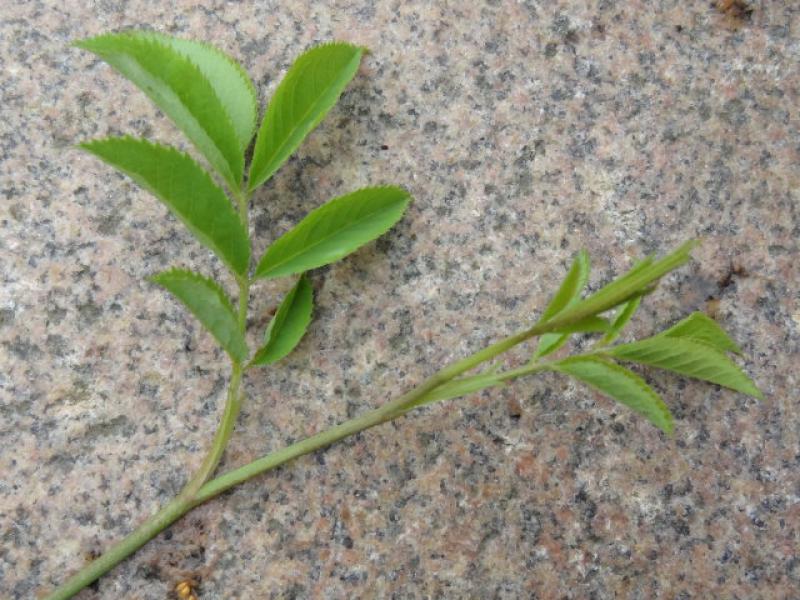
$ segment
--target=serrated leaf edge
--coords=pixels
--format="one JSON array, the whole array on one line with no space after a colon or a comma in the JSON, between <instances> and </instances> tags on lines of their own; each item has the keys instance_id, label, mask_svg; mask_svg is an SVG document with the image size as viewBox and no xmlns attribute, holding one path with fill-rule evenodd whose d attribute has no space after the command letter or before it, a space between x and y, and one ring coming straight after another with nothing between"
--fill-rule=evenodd
<instances>
[{"instance_id":1,"label":"serrated leaf edge","mask_svg":"<svg viewBox=\"0 0 800 600\"><path fill-rule=\"evenodd\" d=\"M251 141L255 134L258 124L258 102L257 91L248 72L242 66L239 62L218 47L204 41L170 36L159 32L145 32L148 34L155 36L156 40L160 36L197 44L213 52L222 58L232 66L237 74L248 90L253 110L254 117L251 124L252 133L251 139L245 142L241 139L243 152ZM233 127L232 119L224 104L215 91L215 95L219 101L229 120L230 125ZM200 70L199 65L179 49L173 49L180 53ZM211 82L204 75L205 80Z\"/></svg>"},{"instance_id":2,"label":"serrated leaf edge","mask_svg":"<svg viewBox=\"0 0 800 600\"><path fill-rule=\"evenodd\" d=\"M661 337L661 333L649 338L611 347L606 350L617 359L624 362L631 362L673 373L686 378L713 384L740 393L751 396L759 400L764 400L763 393L756 385L749 375L726 354L715 347L699 339L686 336L681 336L673 337L672 339L699 346L709 353L715 355L719 359L725 362L747 381L752 386L754 393L744 392L730 387L724 384L714 382L695 376L680 373L672 369L652 364L639 361L631 358L619 356L613 353L615 350L624 346L632 346L641 342L645 342L656 339L662 339L672 337L668 336Z\"/></svg>"},{"instance_id":3,"label":"serrated leaf edge","mask_svg":"<svg viewBox=\"0 0 800 600\"><path fill-rule=\"evenodd\" d=\"M271 363L260 362L259 360L262 354L266 353L273 341L273 333L279 312L286 302L290 302L288 308L290 309L300 288L303 283L309 287L311 291L311 305L306 326L311 322L311 317L313 313L313 289L304 272L283 299L276 313L271 320L264 332L264 343L258 348L248 366L259 366ZM304 329L303 333L297 343L301 341L306 332ZM283 322L279 325L283 326Z\"/></svg>"},{"instance_id":4,"label":"serrated leaf edge","mask_svg":"<svg viewBox=\"0 0 800 600\"><path fill-rule=\"evenodd\" d=\"M78 143L77 147L89 153L115 169L119 173L133 179L127 172L106 161L92 152L89 146L95 143L122 140L145 144L153 148L164 150L191 161L203 174L211 185L218 190L227 199L233 214L237 214L230 198L214 180L210 173L189 154L172 146L125 134L121 136L109 136L97 138ZM153 196L194 235L196 235L194 226L186 222L183 217L177 214L169 205L159 198L155 191L148 185L143 184L134 178L134 182ZM214 251L215 255L235 273L239 275L245 275L249 267L251 256L250 244L247 243L247 258L244 271L240 273L221 253ZM242 225L241 220L237 217L240 230L245 240L249 240L249 236Z\"/></svg>"},{"instance_id":5,"label":"serrated leaf edge","mask_svg":"<svg viewBox=\"0 0 800 600\"><path fill-rule=\"evenodd\" d=\"M93 53L105 62L103 58L92 50L83 44L88 41L126 37L132 40L153 46L159 50L176 54L195 70L194 76L205 81L209 89L209 93L217 102L223 114L225 124L234 134L234 139L239 142L233 122L224 104L216 93L213 86L196 63L182 52L158 40L156 32L143 32L135 30L130 30L122 32L99 35L74 42L75 46ZM239 154L241 173L237 181L235 172L215 140L209 136L205 129L197 120L193 114L189 113L216 149L220 156L227 165L230 173L219 173L227 183L237 189L244 176L244 159L241 149ZM187 138L214 170L220 172L217 168L198 146L171 117L165 115ZM156 109L161 110L147 92L131 81L132 85L146 96L154 104ZM146 71L152 76L161 78L156 74ZM115 67L109 64L113 71L117 71ZM242 145L237 143L237 149Z\"/></svg>"},{"instance_id":6,"label":"serrated leaf edge","mask_svg":"<svg viewBox=\"0 0 800 600\"><path fill-rule=\"evenodd\" d=\"M236 312L230 299L220 284L213 279L191 270L177 267L171 268L149 276L146 279L162 288L173 296L197 318L193 311L185 303L181 298L177 296L159 280L162 277L173 277L177 276L183 279L206 284L217 296L223 307L229 314L234 323L237 321ZM223 341L219 340L216 335L201 322L204 329L209 334L222 346L224 350L230 354ZM247 344L242 336L243 351L247 352ZM231 358L235 360L244 360L245 356L237 358L231 354Z\"/></svg>"},{"instance_id":7,"label":"serrated leaf edge","mask_svg":"<svg viewBox=\"0 0 800 600\"><path fill-rule=\"evenodd\" d=\"M222 302L225 308L230 312L232 316L236 315L233 304L220 284L212 278L203 275L192 270L179 267L172 267L164 271L147 276L147 280L162 286L158 279L164 276L171 276L169 277L179 276L184 279L188 279L196 281L201 281L208 285L215 292Z\"/></svg>"},{"instance_id":8,"label":"serrated leaf edge","mask_svg":"<svg viewBox=\"0 0 800 600\"><path fill-rule=\"evenodd\" d=\"M731 352L735 354L742 355L743 351L737 343L717 321L704 313L699 311L695 311L686 317L653 337L686 338L706 344L721 352ZM697 337L691 334L670 334L670 331L676 327L683 324L693 317L699 317L708 320L712 325L716 327L726 343L726 347L722 349L711 343L706 341L701 337Z\"/></svg>"},{"instance_id":9,"label":"serrated leaf edge","mask_svg":"<svg viewBox=\"0 0 800 600\"><path fill-rule=\"evenodd\" d=\"M405 196L404 201L403 214L413 198L407 190L399 186L387 185L382 186L374 186L366 188L361 188L352 192L336 197L321 205L306 214L301 221L278 237L273 244L293 231L308 218L317 211L325 208L328 204L337 200L364 190L393 190L402 192ZM296 253L288 259L283 260L280 264L274 265L268 270L262 270L261 265L272 246L271 244L264 252L258 262L254 275L254 279L268 278L273 277L269 274L299 255L300 253ZM388 232L397 222L397 221L380 230L372 239L374 240ZM313 245L304 247L304 251L324 241L324 239L316 242Z\"/></svg>"},{"instance_id":10,"label":"serrated leaf edge","mask_svg":"<svg viewBox=\"0 0 800 600\"><path fill-rule=\"evenodd\" d=\"M557 361L552 364L552 369L575 379L580 383L588 386L618 403L629 408L623 403L597 387L559 368L563 364L578 362L594 362L602 364L621 375L633 383L643 392L654 400L654 405L668 424L667 430L661 429L670 436L674 429L674 420L671 412L657 392L650 387L644 379L637 374L609 359L595 356L590 357L576 356ZM642 416L638 411L632 411Z\"/></svg>"},{"instance_id":11,"label":"serrated leaf edge","mask_svg":"<svg viewBox=\"0 0 800 600\"><path fill-rule=\"evenodd\" d=\"M363 47L343 42L338 42L334 41L316 45L302 53L288 68L279 82L277 87L280 87L296 62L311 52L319 49L339 46L356 49L359 52L357 58L359 65L364 52ZM258 181L255 184L251 179L253 174L252 169L255 162L255 152L251 162L248 174L248 191L251 192L270 179L276 170L264 176L260 176ZM258 127L255 135L256 143L256 147L258 147L258 141L268 113L270 108L270 104L274 99L274 93L273 96L267 104L262 119L262 125ZM313 105L306 112L300 120L300 122L304 122L312 111ZM288 135L279 148L281 151L287 143L294 135ZM282 152L274 152L273 155L278 155ZM294 128L292 133L298 129Z\"/></svg>"}]
</instances>

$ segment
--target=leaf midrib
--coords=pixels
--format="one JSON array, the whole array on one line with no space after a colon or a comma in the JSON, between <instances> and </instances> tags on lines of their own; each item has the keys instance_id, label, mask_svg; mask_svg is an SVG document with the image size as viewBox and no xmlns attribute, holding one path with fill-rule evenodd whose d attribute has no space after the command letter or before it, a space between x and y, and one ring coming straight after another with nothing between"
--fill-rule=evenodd
<instances>
[{"instance_id":1,"label":"leaf midrib","mask_svg":"<svg viewBox=\"0 0 800 600\"><path fill-rule=\"evenodd\" d=\"M348 229L352 229L364 221L381 212L393 208L399 201L393 201L391 205L387 205L379 208L372 212L366 214L357 220L349 222L347 226L337 230L309 245L304 246L302 250L294 253L282 261L276 263L269 269L263 272L257 273L258 276L265 276L280 267L290 262L297 257L307 253L312 249L318 246L332 237ZM269 252L269 248L262 259L265 260Z\"/></svg>"},{"instance_id":2,"label":"leaf midrib","mask_svg":"<svg viewBox=\"0 0 800 600\"><path fill-rule=\"evenodd\" d=\"M269 166L274 162L276 156L280 155L288 144L289 140L293 139L297 131L302 129L308 117L317 107L323 101L320 99L315 102L305 111L298 124L291 128L290 132L279 145L276 151L274 151L266 165ZM330 90L344 77L338 77L331 85L325 88L324 93L319 96L325 97ZM354 60L360 60L361 54L359 50L354 57L345 66L349 68ZM269 169L264 169L266 174L265 181L275 170L274 168L270 174ZM250 189L254 189L252 186Z\"/></svg>"},{"instance_id":3,"label":"leaf midrib","mask_svg":"<svg viewBox=\"0 0 800 600\"><path fill-rule=\"evenodd\" d=\"M160 72L152 70L135 56L127 52L121 52L111 51L116 58L124 60L129 66L134 66L140 73L145 75L151 82L150 86L140 87L134 81L133 84L144 92L179 130L183 131L191 141L206 158L214 169L219 172L227 183L232 184L236 182L234 167L229 161L227 154L212 134L185 103L182 97L171 88L170 84ZM190 131L186 130L170 115L158 105L157 95L161 97L171 105L172 110L179 109L182 114L182 119L190 123ZM173 52L186 61L202 75L198 66L187 56L178 50L152 38L147 43L157 46L162 46ZM229 121L228 125L235 131L225 108L217 96L224 116ZM238 149L239 144L238 135L234 134ZM208 149L213 153L213 157L206 154ZM209 87L213 90L213 86L209 82ZM154 82L158 87L153 87Z\"/></svg>"}]
</instances>

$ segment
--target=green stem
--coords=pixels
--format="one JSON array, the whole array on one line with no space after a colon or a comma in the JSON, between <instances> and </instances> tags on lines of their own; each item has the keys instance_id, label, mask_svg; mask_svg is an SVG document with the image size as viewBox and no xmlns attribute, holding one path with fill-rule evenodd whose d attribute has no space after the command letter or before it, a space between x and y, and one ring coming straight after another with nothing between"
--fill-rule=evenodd
<instances>
[{"instance_id":1,"label":"green stem","mask_svg":"<svg viewBox=\"0 0 800 600\"><path fill-rule=\"evenodd\" d=\"M196 506L221 493L256 476L278 467L293 459L325 447L352 435L404 415L414 409L433 402L463 395L477 390L452 387L454 393L448 393L449 383L454 385L476 383L486 387L496 385L513 379L550 369L557 360L542 364L530 365L494 374L490 373L456 380L452 379L431 389L425 384L406 394L372 411L291 445L224 474L206 483L197 493L195 497Z\"/></svg>"},{"instance_id":2,"label":"green stem","mask_svg":"<svg viewBox=\"0 0 800 600\"><path fill-rule=\"evenodd\" d=\"M228 472L210 481L200 488L195 497L195 505L201 504L231 488L258 475L282 465L291 460L325 447L350 436L403 415L406 411L403 406L407 397L403 396L376 409L284 448L246 465Z\"/></svg>"},{"instance_id":3,"label":"green stem","mask_svg":"<svg viewBox=\"0 0 800 600\"><path fill-rule=\"evenodd\" d=\"M220 461L231 436L242 405L242 398L241 385L243 373L242 364L234 362L232 366L232 373L222 417L213 440L212 445L201 466L186 485L183 490L188 498L193 497L200 488L213 474ZM246 277L238 278L239 292L238 325L241 332L245 333L249 294L250 280Z\"/></svg>"},{"instance_id":4,"label":"green stem","mask_svg":"<svg viewBox=\"0 0 800 600\"><path fill-rule=\"evenodd\" d=\"M236 394L229 392L221 426L218 430L209 455L197 473L178 496L133 532L52 592L45 600L66 600L108 571L194 507L243 481L295 458L331 444L346 437L402 415L419 400L440 385L498 355L536 334L536 326L530 330L502 340L441 370L415 389L392 401L364 415L337 426L219 477L211 482L198 484L203 473L211 473L218 463L231 432L240 403L238 390L241 378L241 365L235 365L230 388L236 388Z\"/></svg>"},{"instance_id":5,"label":"green stem","mask_svg":"<svg viewBox=\"0 0 800 600\"><path fill-rule=\"evenodd\" d=\"M248 207L251 196L251 193L248 193L244 187L239 190L233 189L233 195L236 201L237 209L242 222L249 239L249 214Z\"/></svg>"},{"instance_id":6,"label":"green stem","mask_svg":"<svg viewBox=\"0 0 800 600\"><path fill-rule=\"evenodd\" d=\"M131 533L52 592L45 600L66 600L107 572L197 505L196 497L197 493L213 474L221 459L232 434L242 403L241 386L243 371L241 363L234 363L221 421L216 431L210 448L201 465L176 497ZM249 299L250 279L246 276L237 278L239 289L238 325L241 332L245 332ZM247 206L249 198L246 193L235 193L240 216L244 226L248 228Z\"/></svg>"},{"instance_id":7,"label":"green stem","mask_svg":"<svg viewBox=\"0 0 800 600\"><path fill-rule=\"evenodd\" d=\"M237 281L239 288L238 313L238 325L241 332L245 334L247 322L246 323L249 304L249 296L251 281L247 273L242 277L237 277ZM249 216L248 207L250 196L247 192L241 190L235 193L239 215L249 240Z\"/></svg>"},{"instance_id":8,"label":"green stem","mask_svg":"<svg viewBox=\"0 0 800 600\"><path fill-rule=\"evenodd\" d=\"M238 364L234 364L222 417L213 439L211 447L199 469L195 473L182 491L188 498L192 498L200 488L213 474L221 459L228 442L232 434L241 406L242 395L240 390L242 375L242 367Z\"/></svg>"},{"instance_id":9,"label":"green stem","mask_svg":"<svg viewBox=\"0 0 800 600\"><path fill-rule=\"evenodd\" d=\"M217 477L200 488L195 498L196 504L200 504L231 488L260 474L273 469L293 459L330 445L340 440L403 415L415 408L425 404L429 396L433 396L439 387L444 385L460 375L497 356L537 334L531 331L537 331L542 327L535 327L530 330L506 338L466 358L449 365L432 376L416 388L378 408L374 409L366 414L326 430ZM506 379L541 370L542 366L534 368L528 367L508 372Z\"/></svg>"},{"instance_id":10,"label":"green stem","mask_svg":"<svg viewBox=\"0 0 800 600\"><path fill-rule=\"evenodd\" d=\"M241 404L240 386L242 375L241 365L234 364L222 418L209 451L200 467L194 474L178 495L130 534L113 546L101 556L90 563L48 595L44 600L66 600L107 572L193 508L197 504L195 500L197 492L213 473L219 462L232 432Z\"/></svg>"},{"instance_id":11,"label":"green stem","mask_svg":"<svg viewBox=\"0 0 800 600\"><path fill-rule=\"evenodd\" d=\"M48 595L44 600L67 600L121 562L167 527L189 511L193 506L189 499L180 494L162 508L132 533L116 544Z\"/></svg>"},{"instance_id":12,"label":"green stem","mask_svg":"<svg viewBox=\"0 0 800 600\"><path fill-rule=\"evenodd\" d=\"M589 315L586 309L577 308L504 339L472 355L443 368L416 388L377 409L285 448L207 482L201 476L208 477L216 466L230 436L240 403L241 365L234 365L231 388L236 387L236 393L229 393L221 426L217 433L208 458L180 495L110 550L87 566L48 596L45 600L65 600L109 570L191 509L240 483L298 457L329 445L346 437L403 415L410 410L425 403L426 397L439 387L483 363L492 359L533 337L560 329ZM246 317L249 282L240 279L239 324L243 329ZM625 292L615 289L615 294L592 303L592 310L611 308ZM541 369L539 364L516 370L531 373Z\"/></svg>"}]
</instances>

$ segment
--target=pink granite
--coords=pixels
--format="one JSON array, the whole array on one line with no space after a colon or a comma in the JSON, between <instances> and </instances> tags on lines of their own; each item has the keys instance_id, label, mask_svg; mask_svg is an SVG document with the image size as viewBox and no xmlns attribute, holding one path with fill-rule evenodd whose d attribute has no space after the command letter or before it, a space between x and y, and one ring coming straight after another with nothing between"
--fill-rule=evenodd
<instances>
[{"instance_id":1,"label":"pink granite","mask_svg":"<svg viewBox=\"0 0 800 600\"><path fill-rule=\"evenodd\" d=\"M35 0L0 7L0 533L0 598L37 598L173 496L199 461L218 418L228 374L224 357L184 310L143 278L171 264L185 265L227 280L222 269L148 193L72 146L81 139L123 132L175 143L180 134L131 85L69 42L99 32L142 26L215 43L242 61L266 98L295 55L318 41L342 38L373 49L336 109L253 203L253 229L258 252L309 210L329 198L364 185L391 182L407 187L416 199L408 215L387 237L312 277L318 308L309 335L289 359L247 379L249 399L223 466L237 465L380 404L445 364L530 323L580 247L595 256L594 286L607 280L646 252L667 250L691 236L705 239L694 263L666 280L631 326L643 336L695 310L709 310L746 349L742 364L766 393L763 403L711 386L645 371L676 414L676 435L670 439L614 403L560 377L546 376L423 410L256 480L193 512L78 598L162 600L187 575L199 581L198 598L800 598L800 401L797 370L800 357L799 161L800 9L792 2L753 1L743 18L724 14L708 2L495 1L198 2ZM251 319L259 323L290 281L256 286Z\"/></svg>"}]
</instances>

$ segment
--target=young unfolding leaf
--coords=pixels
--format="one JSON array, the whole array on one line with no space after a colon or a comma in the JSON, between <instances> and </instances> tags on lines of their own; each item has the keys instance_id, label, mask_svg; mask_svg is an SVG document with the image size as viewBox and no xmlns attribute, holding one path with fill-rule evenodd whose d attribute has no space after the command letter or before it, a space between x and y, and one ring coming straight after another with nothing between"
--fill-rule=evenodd
<instances>
[{"instance_id":1,"label":"young unfolding leaf","mask_svg":"<svg viewBox=\"0 0 800 600\"><path fill-rule=\"evenodd\" d=\"M590 269L590 259L588 253L584 250L580 250L573 260L573 262L565 278L556 293L543 312L540 321L546 321L574 302L578 300L588 280Z\"/></svg>"},{"instance_id":2,"label":"young unfolding leaf","mask_svg":"<svg viewBox=\"0 0 800 600\"><path fill-rule=\"evenodd\" d=\"M384 233L401 218L410 200L409 194L399 187L387 186L374 188L367 188L333 199L310 213L294 228L274 242L259 261L255 274L255 278L272 278L299 273L334 262Z\"/></svg>"},{"instance_id":3,"label":"young unfolding leaf","mask_svg":"<svg viewBox=\"0 0 800 600\"><path fill-rule=\"evenodd\" d=\"M588 280L590 269L590 260L588 254L585 250L581 250L575 257L568 273L554 296L543 312L539 322L546 321L559 313L565 308L576 303L580 299L580 295L585 287ZM546 333L539 338L538 346L533 358L538 359L557 350L568 340L569 334L564 331L550 333Z\"/></svg>"},{"instance_id":4,"label":"young unfolding leaf","mask_svg":"<svg viewBox=\"0 0 800 600\"><path fill-rule=\"evenodd\" d=\"M186 56L195 64L211 85L229 117L237 135L240 150L243 154L255 132L258 109L256 91L248 74L236 61L215 47L205 43L160 34L152 33L153 38L177 50Z\"/></svg>"},{"instance_id":5,"label":"young unfolding leaf","mask_svg":"<svg viewBox=\"0 0 800 600\"><path fill-rule=\"evenodd\" d=\"M658 335L662 336L691 338L705 343L714 347L723 352L733 352L739 354L743 353L741 349L716 322L703 313L697 311Z\"/></svg>"},{"instance_id":6,"label":"young unfolding leaf","mask_svg":"<svg viewBox=\"0 0 800 600\"><path fill-rule=\"evenodd\" d=\"M599 314L616 307L634 297L650 292L654 284L663 276L690 260L690 252L698 244L694 240L683 244L670 254L656 261L645 260L645 264L637 265L626 274L608 284L590 296L564 309L550 319L544 324L551 326L555 332L562 323L567 324L586 317Z\"/></svg>"},{"instance_id":7,"label":"young unfolding leaf","mask_svg":"<svg viewBox=\"0 0 800 600\"><path fill-rule=\"evenodd\" d=\"M579 333L595 333L608 331L611 325L608 320L601 317L592 316L590 317L586 317L570 325L567 325L559 329L559 332L568 334Z\"/></svg>"},{"instance_id":8,"label":"young unfolding leaf","mask_svg":"<svg viewBox=\"0 0 800 600\"><path fill-rule=\"evenodd\" d=\"M316 47L301 55L293 64L279 85L269 104L257 136L249 177L249 189L253 190L271 177L297 148L308 134L316 127L335 104L344 89L357 71L364 49L344 43L332 43Z\"/></svg>"},{"instance_id":9,"label":"young unfolding leaf","mask_svg":"<svg viewBox=\"0 0 800 600\"><path fill-rule=\"evenodd\" d=\"M298 282L286 296L271 321L265 333L265 343L256 353L250 364L254 366L274 363L290 353L302 338L306 331L311 319L313 300L313 290L305 276L301 276Z\"/></svg>"},{"instance_id":10,"label":"young unfolding leaf","mask_svg":"<svg viewBox=\"0 0 800 600\"><path fill-rule=\"evenodd\" d=\"M192 158L172 148L151 143L145 140L123 137L84 142L80 146L128 175L164 203L195 235L200 241L212 250L238 275L246 275L249 263L250 249L247 233L232 205L224 193Z\"/></svg>"},{"instance_id":11,"label":"young unfolding leaf","mask_svg":"<svg viewBox=\"0 0 800 600\"><path fill-rule=\"evenodd\" d=\"M632 297L626 302L617 306L615 316L609 329L603 337L598 341L597 346L602 346L607 345L617 338L638 309L646 292ZM654 257L650 255L638 262L628 271L627 276L629 277L641 271L653 263Z\"/></svg>"},{"instance_id":12,"label":"young unfolding leaf","mask_svg":"<svg viewBox=\"0 0 800 600\"><path fill-rule=\"evenodd\" d=\"M673 419L667 406L654 390L638 375L612 362L592 357L572 357L553 363L553 370L565 373L589 385L641 414L666 433L671 434L673 430Z\"/></svg>"},{"instance_id":13,"label":"young unfolding leaf","mask_svg":"<svg viewBox=\"0 0 800 600\"><path fill-rule=\"evenodd\" d=\"M559 329L558 332L545 334L540 339L538 348L533 358L535 360L558 350L568 339L571 334L578 333L590 333L605 332L609 330L610 324L606 319L595 316L587 317L577 322Z\"/></svg>"},{"instance_id":14,"label":"young unfolding leaf","mask_svg":"<svg viewBox=\"0 0 800 600\"><path fill-rule=\"evenodd\" d=\"M598 346L607 345L616 339L638 309L641 302L642 296L640 295L632 298L626 302L618 306L616 314L612 323L608 331L598 343Z\"/></svg>"},{"instance_id":15,"label":"young unfolding leaf","mask_svg":"<svg viewBox=\"0 0 800 600\"><path fill-rule=\"evenodd\" d=\"M562 347L569 339L569 334L563 333L554 333L546 333L539 337L537 348L530 361L535 361L556 351Z\"/></svg>"},{"instance_id":16,"label":"young unfolding leaf","mask_svg":"<svg viewBox=\"0 0 800 600\"><path fill-rule=\"evenodd\" d=\"M660 335L640 341L611 347L606 350L609 354L622 360L635 362L676 372L686 376L708 381L762 399L762 394L750 379L722 352L704 342L689 338L664 336Z\"/></svg>"},{"instance_id":17,"label":"young unfolding leaf","mask_svg":"<svg viewBox=\"0 0 800 600\"><path fill-rule=\"evenodd\" d=\"M240 363L247 359L248 350L243 335L239 329L236 316L230 302L222 288L215 282L191 271L179 269L173 269L150 277L151 281L160 285L169 291L181 301L214 337L235 362Z\"/></svg>"},{"instance_id":18,"label":"young unfolding leaf","mask_svg":"<svg viewBox=\"0 0 800 600\"><path fill-rule=\"evenodd\" d=\"M79 41L75 45L94 53L139 87L187 136L230 185L238 190L242 178L244 158L240 141L229 115L216 93L215 89L199 68L182 51L161 41L151 34L140 32L103 35Z\"/></svg>"}]
</instances>

